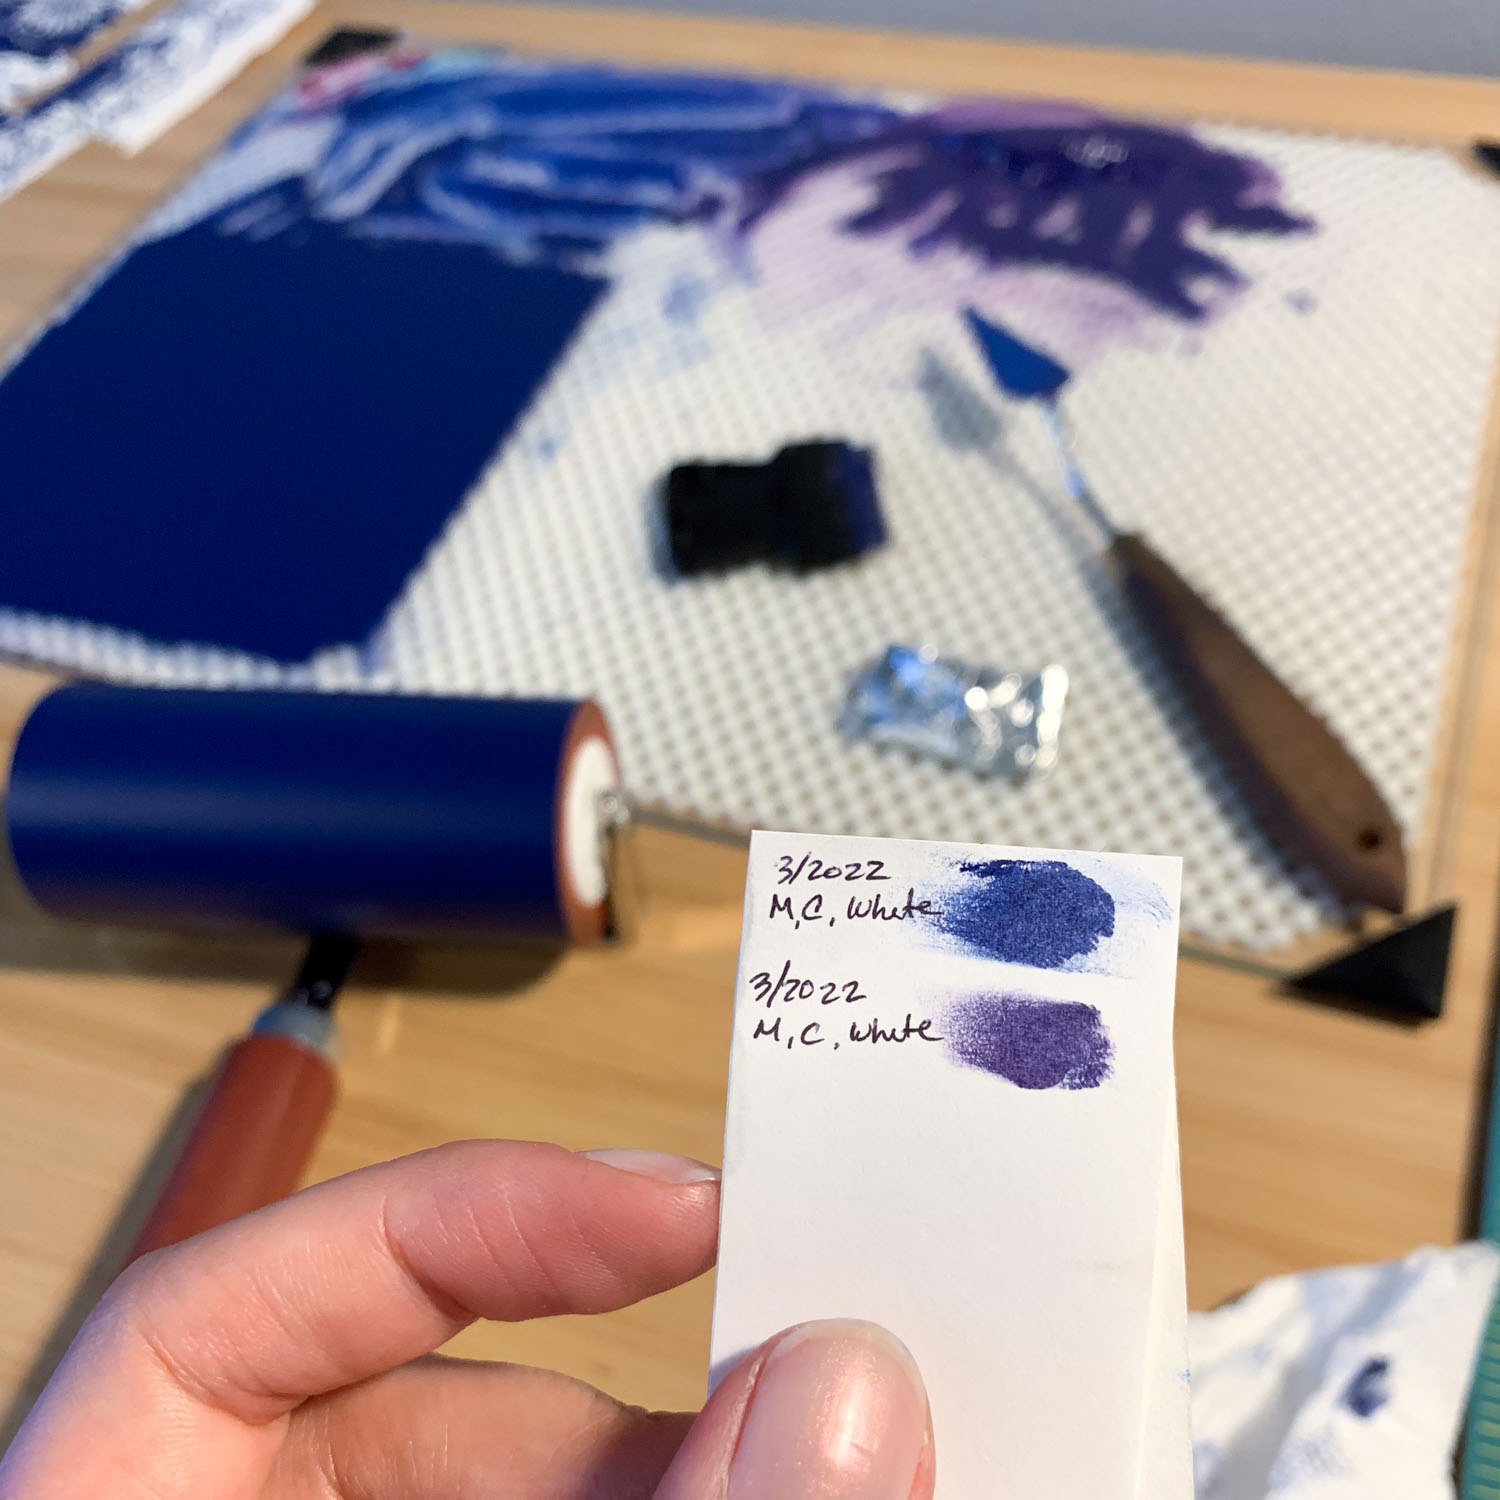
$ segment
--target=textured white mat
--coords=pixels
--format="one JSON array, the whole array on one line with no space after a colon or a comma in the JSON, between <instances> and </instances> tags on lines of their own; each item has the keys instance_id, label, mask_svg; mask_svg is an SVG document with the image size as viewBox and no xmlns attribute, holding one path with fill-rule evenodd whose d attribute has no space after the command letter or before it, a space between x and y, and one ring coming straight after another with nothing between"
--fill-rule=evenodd
<instances>
[{"instance_id":1,"label":"textured white mat","mask_svg":"<svg viewBox=\"0 0 1500 1500\"><path fill-rule=\"evenodd\" d=\"M745 256L696 231L654 231L627 245L619 283L400 598L376 642L291 670L192 647L163 648L76 624L0 615L0 650L134 680L364 684L446 692L597 694L611 716L635 797L680 817L734 825L1181 854L1186 928L1210 939L1276 947L1334 914L1317 879L1285 864L1260 836L1072 526L1037 414L994 395L953 309L967 296L1076 367L1067 402L1084 467L1121 521L1138 525L1237 622L1270 663L1331 722L1373 774L1412 838L1422 827L1500 322L1500 186L1441 150L1202 126L1201 137L1262 158L1281 176L1283 204L1318 221L1318 233L1293 237L1203 236L1250 279L1236 303L1203 329L1150 316L1107 338L1108 305L1079 305L1078 284L1051 272L976 274L956 259L914 265L897 243L839 241L833 257L808 250L863 190L845 177L818 183L760 229ZM717 579L669 583L655 569L648 515L659 477L683 458L765 457L785 440L838 434L875 447L891 546L860 564L799 580L755 568ZM891 641L929 642L946 654L1008 668L1062 662L1073 678L1059 764L1051 779L1016 789L841 741L834 726L849 675Z\"/></svg>"}]
</instances>

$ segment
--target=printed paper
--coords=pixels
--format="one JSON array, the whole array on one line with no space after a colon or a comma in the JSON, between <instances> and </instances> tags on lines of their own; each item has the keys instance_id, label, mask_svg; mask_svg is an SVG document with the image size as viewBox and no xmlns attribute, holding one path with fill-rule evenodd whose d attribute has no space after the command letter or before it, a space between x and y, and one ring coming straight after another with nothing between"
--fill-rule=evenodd
<instances>
[{"instance_id":1,"label":"printed paper","mask_svg":"<svg viewBox=\"0 0 1500 1500\"><path fill-rule=\"evenodd\" d=\"M987 1500L993 1496L1190 1497L1181 1228L1171 1041L1180 861L1165 858L758 832L752 838L735 1009L713 1359L715 1377L777 1330L811 1318L860 1317L885 1324L913 1350L929 1387L938 1457L938 1500Z\"/></svg>"}]
</instances>

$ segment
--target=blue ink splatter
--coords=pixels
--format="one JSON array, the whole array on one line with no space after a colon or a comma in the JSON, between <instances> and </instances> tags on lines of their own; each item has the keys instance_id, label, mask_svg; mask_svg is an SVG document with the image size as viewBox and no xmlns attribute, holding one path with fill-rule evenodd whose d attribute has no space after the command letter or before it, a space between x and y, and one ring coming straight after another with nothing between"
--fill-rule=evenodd
<instances>
[{"instance_id":1,"label":"blue ink splatter","mask_svg":"<svg viewBox=\"0 0 1500 1500\"><path fill-rule=\"evenodd\" d=\"M944 1016L944 1034L949 1055L959 1062L1003 1078L1023 1089L1038 1090L1053 1089L1080 1090L1097 1088L1112 1074L1112 1046L1098 1009L1082 1002L1058 1002L1027 996L1000 994L972 996L955 1002Z\"/></svg>"},{"instance_id":2,"label":"blue ink splatter","mask_svg":"<svg viewBox=\"0 0 1500 1500\"><path fill-rule=\"evenodd\" d=\"M1365 1362L1350 1381L1341 1398L1342 1403L1360 1418L1367 1419L1388 1402L1390 1394L1389 1384L1390 1362L1387 1357L1372 1357Z\"/></svg>"},{"instance_id":3,"label":"blue ink splatter","mask_svg":"<svg viewBox=\"0 0 1500 1500\"><path fill-rule=\"evenodd\" d=\"M1054 396L1069 379L1069 371L1041 351L1017 338L1003 327L969 308L964 311L965 320L976 340L995 379L1006 392L1019 399Z\"/></svg>"},{"instance_id":4,"label":"blue ink splatter","mask_svg":"<svg viewBox=\"0 0 1500 1500\"><path fill-rule=\"evenodd\" d=\"M703 307L709 298L711 289L705 281L698 277L682 276L675 279L667 290L662 303L663 312L671 321L691 326L695 324Z\"/></svg>"},{"instance_id":5,"label":"blue ink splatter","mask_svg":"<svg viewBox=\"0 0 1500 1500\"><path fill-rule=\"evenodd\" d=\"M1285 302L1295 311L1304 315L1309 314L1315 310L1318 304L1316 296L1311 292L1304 290L1295 290L1285 294Z\"/></svg>"},{"instance_id":6,"label":"blue ink splatter","mask_svg":"<svg viewBox=\"0 0 1500 1500\"><path fill-rule=\"evenodd\" d=\"M1267 1480L1266 1492L1273 1495L1301 1484L1351 1476L1353 1468L1337 1437L1326 1431L1297 1438L1291 1438L1275 1460Z\"/></svg>"},{"instance_id":7,"label":"blue ink splatter","mask_svg":"<svg viewBox=\"0 0 1500 1500\"><path fill-rule=\"evenodd\" d=\"M1092 951L1115 930L1115 903L1103 886L1064 861L997 860L961 862L956 873L962 877L951 890L944 890L937 926L969 950L1000 961L1042 968L1061 968Z\"/></svg>"}]
</instances>

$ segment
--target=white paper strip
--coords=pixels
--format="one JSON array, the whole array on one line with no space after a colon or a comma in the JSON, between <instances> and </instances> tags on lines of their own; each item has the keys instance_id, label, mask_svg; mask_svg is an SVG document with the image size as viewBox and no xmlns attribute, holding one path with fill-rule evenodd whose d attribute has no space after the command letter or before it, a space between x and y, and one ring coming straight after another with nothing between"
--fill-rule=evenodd
<instances>
[{"instance_id":1,"label":"white paper strip","mask_svg":"<svg viewBox=\"0 0 1500 1500\"><path fill-rule=\"evenodd\" d=\"M1053 853L988 846L755 833L749 859L724 1154L724 1201L712 1354L715 1377L777 1330L812 1318L859 1317L885 1324L912 1349L929 1387L936 1440L939 1500L1006 1495L1187 1498L1191 1492L1184 1296L1171 1043L1180 864L1176 859Z\"/></svg>"}]
</instances>

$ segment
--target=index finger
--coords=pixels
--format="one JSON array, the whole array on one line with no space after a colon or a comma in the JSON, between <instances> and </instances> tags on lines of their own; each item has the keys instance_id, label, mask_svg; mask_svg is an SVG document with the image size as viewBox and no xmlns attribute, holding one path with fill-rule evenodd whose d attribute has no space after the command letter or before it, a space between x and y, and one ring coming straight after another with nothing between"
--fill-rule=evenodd
<instances>
[{"instance_id":1,"label":"index finger","mask_svg":"<svg viewBox=\"0 0 1500 1500\"><path fill-rule=\"evenodd\" d=\"M476 1318L519 1319L554 1313L606 1311L678 1284L706 1269L713 1260L718 1199L714 1170L686 1160L641 1152L601 1153L602 1159L531 1143L473 1141L450 1145L334 1179L140 1261L122 1276L81 1331L16 1446L43 1442L54 1451L107 1448L112 1439L138 1447L144 1435L201 1423L221 1442L228 1422L264 1428L308 1397L347 1385L431 1351ZM0 1473L11 1478L14 1448Z\"/></svg>"}]
</instances>

